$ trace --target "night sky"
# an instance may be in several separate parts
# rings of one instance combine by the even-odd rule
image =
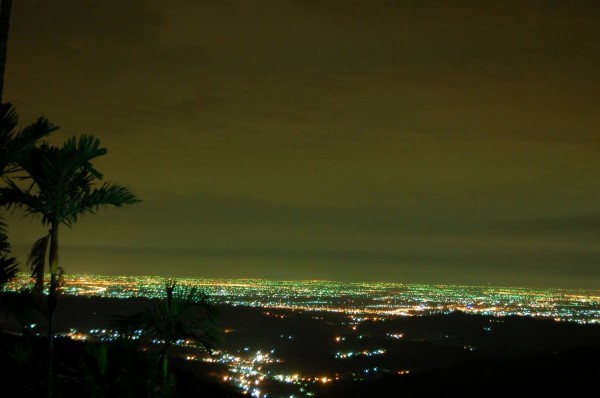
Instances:
[[[108,180],[127,185],[145,201],[139,205],[84,216],[73,230],[62,228],[61,263],[68,273],[131,274],[207,277],[244,277],[600,288],[600,1],[514,1],[156,0],[17,0],[13,5],[4,96],[17,107],[23,125],[43,115],[62,128],[50,140],[57,144],[73,134],[95,134],[110,153],[96,164]],[[23,218],[19,211],[8,218],[10,235],[22,264],[31,243],[46,232],[37,219]]]

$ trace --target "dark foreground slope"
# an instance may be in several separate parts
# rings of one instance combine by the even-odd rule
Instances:
[[[567,350],[554,354],[547,354],[524,358],[506,357],[482,357],[457,364],[445,369],[438,369],[406,375],[387,375],[377,379],[357,382],[341,382],[324,389],[319,396],[324,397],[484,397],[492,396],[497,397],[539,396],[552,397],[594,396],[600,377],[600,347]]]
[[[278,361],[264,366],[272,374],[298,374],[310,380],[302,388],[323,397],[473,396],[572,396],[595,388],[600,375],[600,327],[522,317],[500,318],[459,313],[422,317],[406,317],[358,321],[343,314],[228,306],[218,306],[221,316],[220,326],[226,331],[221,347],[222,351],[241,356],[270,351]],[[104,327],[113,316],[137,313],[153,303],[145,299],[106,299],[63,296],[60,300],[57,318],[57,332],[65,332],[72,328],[82,331]],[[233,386],[221,383],[229,373],[225,364],[187,361],[178,355],[174,359],[180,396],[238,396]],[[25,385],[32,382],[31,374],[43,374],[43,357],[37,369],[5,368],[10,361],[2,361],[0,373],[5,381]],[[66,365],[83,345],[61,338],[56,353]],[[271,397],[297,395],[288,386],[273,380],[265,380],[265,390]],[[317,380],[323,377],[338,381],[323,383]],[[4,336],[5,343],[20,337]],[[43,355],[45,343],[41,341],[39,351]],[[39,321],[38,329],[43,334],[43,323]],[[5,350],[1,356],[14,355]],[[339,355],[352,352],[354,356]],[[11,325],[4,323],[4,330]]]
[[[404,339],[433,344],[437,347],[461,347],[471,354],[465,357],[454,357],[454,361],[447,366],[416,369],[407,374],[390,374],[362,381],[343,381],[329,386],[318,395],[325,397],[401,397],[448,396],[452,397],[513,396],[588,396],[590,391],[596,391],[600,377],[600,327],[596,326],[517,316],[502,318],[454,313],[450,314],[411,318],[401,318],[379,322],[368,321],[360,325],[359,331],[372,337],[385,335],[390,330],[402,330]]]

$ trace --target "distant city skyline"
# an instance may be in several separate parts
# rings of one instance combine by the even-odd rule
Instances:
[[[24,0],[14,2],[9,37],[4,98],[16,106],[22,126],[43,115],[62,128],[49,139],[56,144],[73,135],[98,135],[109,154],[97,163],[107,179],[130,187],[144,202],[125,209],[108,209],[61,232],[61,264],[68,273],[79,273],[282,279],[312,279],[579,288],[600,287],[600,30],[600,3],[529,1],[390,2],[386,1],[162,1],[139,0],[123,2],[60,0],[52,2]],[[8,233],[23,270],[30,245],[46,231],[19,211],[7,217]]]
[[[167,280],[184,289],[196,287],[207,294],[213,304],[305,311],[330,312],[349,315],[359,322],[367,317],[424,316],[457,312],[499,317],[512,316],[525,316],[586,324],[600,324],[600,295],[597,290],[573,289],[537,289],[518,287],[478,286],[464,286],[447,285],[325,281],[314,280],[294,281],[276,281],[263,279],[223,278],[178,278],[168,279],[158,276],[111,276],[77,274],[64,276],[62,295],[126,299],[135,298],[161,299],[165,294],[164,287]],[[9,291],[20,291],[31,283],[26,274],[20,274],[8,286]]]

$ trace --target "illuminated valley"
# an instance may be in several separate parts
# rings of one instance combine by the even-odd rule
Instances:
[[[179,286],[199,286],[222,314],[223,342],[211,355],[189,340],[178,340],[175,355],[189,365],[208,369],[214,380],[223,383],[248,396],[261,397],[306,397],[319,396],[338,383],[375,380],[385,375],[402,377],[474,358],[486,352],[508,351],[524,345],[533,349],[547,348],[539,332],[528,324],[538,322],[547,329],[596,328],[586,341],[600,344],[600,335],[595,324],[600,323],[600,293],[596,291],[426,285],[383,283],[352,283],[325,281],[274,281],[251,279],[182,279],[175,280]],[[66,275],[62,289],[61,308],[64,313],[59,335],[75,340],[92,341],[114,341],[120,334],[104,325],[111,315],[130,313],[148,299],[163,298],[166,279],[161,277]],[[17,292],[31,283],[26,275],[21,274],[6,289]],[[31,325],[41,333],[45,333],[42,326]]]

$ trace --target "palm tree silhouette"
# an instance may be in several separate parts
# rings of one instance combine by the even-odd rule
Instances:
[[[20,130],[16,130],[18,123],[18,115],[14,108],[9,102],[5,104],[0,104],[0,177],[19,170],[19,166],[15,161],[33,147],[37,141],[54,131],[58,128],[44,118],[39,118],[36,122],[31,124]]]
[[[154,383],[156,370],[153,359],[138,349],[138,342],[121,340],[115,342],[85,343],[85,354],[72,366],[65,375],[73,380],[72,387],[78,393],[71,396],[83,396],[93,398],[116,397],[128,398],[143,397],[151,397],[155,387]]]
[[[188,288],[183,286],[176,286],[175,282],[171,280],[165,283],[165,297],[158,305],[143,312],[129,316],[119,317],[114,320],[111,326],[122,332],[126,336],[136,336],[148,346],[156,342],[160,345],[158,362],[161,387],[167,387],[171,375],[168,356],[171,347],[179,340],[193,340],[210,352],[220,340],[220,332],[216,325],[217,317],[216,309],[208,301],[208,296],[200,291],[197,287]]]
[[[15,163],[18,156],[31,149],[39,139],[49,134],[57,128],[43,118],[19,131],[16,130],[18,122],[18,117],[16,112],[10,104],[0,104],[0,177],[10,173],[18,171],[19,167]],[[17,263],[15,258],[9,256],[10,248],[5,230],[5,225],[0,217],[0,288],[12,278],[14,277],[17,271]]]
[[[104,182],[100,187],[95,187],[95,183],[102,179],[102,174],[92,166],[91,161],[107,153],[106,148],[101,148],[99,140],[92,136],[84,135],[79,138],[71,137],[60,148],[44,143],[20,154],[16,159],[16,163],[25,174],[19,177],[6,178],[7,187],[0,188],[0,206],[24,208],[26,215],[40,215],[42,224],[50,226],[48,235],[37,241],[30,256],[33,273],[36,277],[36,289],[39,294],[43,285],[43,277],[47,251],[50,276],[47,304],[49,352],[49,393],[52,394],[52,365],[54,353],[54,339],[53,320],[57,302],[57,291],[62,270],[59,266],[59,226],[63,224],[71,228],[77,221],[79,217],[86,213],[95,213],[101,206],[110,205],[118,207],[139,202],[135,195],[123,186]]]
[[[0,221],[0,291],[4,286],[4,285],[12,279],[16,274],[18,270],[17,267],[18,265],[15,257],[9,257],[10,251],[10,245],[8,241],[7,237],[5,233],[5,227],[4,223]]]

